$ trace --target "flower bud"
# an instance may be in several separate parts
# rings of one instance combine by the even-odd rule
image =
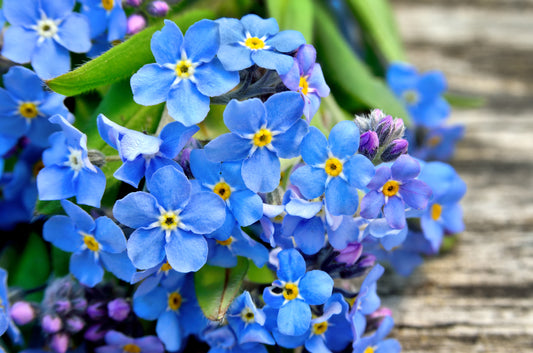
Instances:
[[[134,14],[127,18],[127,34],[132,35],[137,33],[144,29],[146,26],[146,20],[142,15],[136,14]]]
[[[67,334],[63,333],[59,333],[54,335],[53,335],[51,340],[50,343],[50,347],[54,352],[59,353],[64,353],[68,350],[69,342],[69,337]]]
[[[116,321],[122,321],[126,319],[130,312],[130,307],[129,303],[125,300],[121,298],[119,298],[109,302],[107,306],[108,310],[108,313],[109,317]]]
[[[380,157],[383,162],[390,162],[395,160],[400,156],[403,154],[407,153],[408,147],[408,141],[404,139],[396,139],[398,140],[394,140],[391,144],[387,146],[383,152]]]
[[[66,300],[59,300],[54,303],[54,310],[59,314],[64,314],[70,311],[71,309],[71,305],[70,301]]]
[[[90,305],[87,309],[87,313],[90,318],[94,320],[98,320],[106,316],[107,314],[104,304],[100,302],[95,304]]]
[[[90,149],[92,150],[88,150],[88,157],[90,162],[94,165],[100,168],[105,165],[106,161],[105,156],[103,153],[98,150]]]
[[[48,333],[55,333],[62,329],[63,325],[61,320],[58,316],[53,317],[50,315],[46,315],[42,318],[41,322],[42,330]]]
[[[351,266],[355,264],[355,263],[360,257],[362,253],[363,247],[361,243],[355,242],[353,243],[349,243],[345,249],[341,250],[340,254],[335,258],[336,261],[341,263],[345,263],[346,265]]]
[[[359,153],[363,155],[372,161],[374,158],[379,148],[379,142],[378,135],[373,131],[367,131],[360,136]]]
[[[156,0],[158,1],[153,1],[148,7],[147,9],[150,14],[157,17],[162,17],[166,16],[169,10],[169,5],[164,1]]]
[[[90,341],[94,342],[100,340],[104,338],[107,332],[107,330],[102,330],[101,331],[102,327],[99,323],[90,327],[86,330],[84,334],[84,338]]]
[[[85,324],[85,322],[81,318],[77,316],[69,317],[66,321],[66,329],[71,333],[76,333],[80,331],[84,328]]]
[[[394,122],[393,118],[390,116],[386,116],[386,117],[382,119],[379,123],[376,128],[376,132],[379,138],[379,142],[382,146],[386,144],[388,142],[392,132],[393,132]]]
[[[34,320],[36,316],[36,312],[30,303],[24,301],[20,301],[15,303],[11,306],[10,315],[14,322],[18,325],[24,325]]]
[[[126,0],[126,4],[129,6],[134,7],[138,7],[142,4],[143,0]]]
[[[72,301],[73,304],[75,309],[80,310],[85,310],[87,307],[87,301],[83,298],[78,298]]]

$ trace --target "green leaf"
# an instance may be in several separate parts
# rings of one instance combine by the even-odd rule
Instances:
[[[61,277],[67,275],[69,272],[69,268],[70,258],[71,254],[63,251],[53,246],[51,254],[52,258],[52,267],[55,277]]]
[[[26,289],[31,289],[39,286],[45,283],[50,273],[50,262],[46,245],[42,238],[37,233],[32,233],[28,240],[25,248],[20,257],[14,271],[10,273],[9,281],[10,285],[17,286]]]
[[[223,268],[206,265],[196,273],[194,277],[196,293],[200,307],[208,319],[213,320],[222,320],[230,304],[239,292],[240,287],[247,272],[249,264],[247,259],[239,257],[237,266],[232,268]]]
[[[46,215],[52,215],[57,214],[62,212],[62,207],[60,203],[60,201],[44,201],[38,200],[36,204],[36,212]]]
[[[130,77],[144,65],[155,61],[150,48],[150,41],[154,32],[162,28],[163,24],[160,23],[149,27],[94,59],[72,71],[46,82],[49,87],[56,92],[68,96],[72,96],[95,89],[100,86],[116,82]],[[208,10],[190,10],[171,19],[176,22],[183,32],[192,24],[201,19],[214,17],[213,11]]]
[[[296,30],[302,33],[309,44],[313,41],[313,17],[314,9],[312,0],[267,0],[267,8],[269,16],[276,18],[277,21],[281,30]]]
[[[373,76],[365,65],[356,55],[342,36],[331,17],[324,8],[319,11],[315,11],[316,21],[321,24],[321,30],[316,32],[318,56],[323,67],[326,80],[343,109],[351,111],[355,111],[365,108],[378,108],[396,117],[403,118],[406,125],[410,124],[408,114],[403,105],[393,94],[382,79]]]
[[[388,61],[406,61],[406,57],[391,9],[388,0],[349,0],[347,2],[361,26],[365,34],[371,37],[377,47]]]
[[[251,260],[250,265],[247,274],[247,280],[254,283],[263,284],[269,284],[273,282],[276,278],[271,270],[265,265],[259,269]]]

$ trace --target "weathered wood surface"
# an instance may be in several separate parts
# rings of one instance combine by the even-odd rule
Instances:
[[[410,61],[422,70],[442,69],[448,77],[451,91],[480,95],[487,98],[487,105],[480,110],[454,111],[451,121],[465,123],[467,131],[465,140],[461,142],[452,163],[467,183],[469,188],[463,204],[467,229],[452,252],[427,262],[408,279],[393,276],[380,281],[385,293],[384,304],[392,308],[397,325],[394,334],[401,342],[405,352],[468,353],[476,352],[507,353],[533,352],[533,0],[476,0],[466,1],[444,0],[393,1],[399,26],[407,48]]]

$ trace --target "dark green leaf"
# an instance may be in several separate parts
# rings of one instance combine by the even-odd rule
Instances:
[[[62,212],[62,207],[60,203],[60,201],[44,201],[38,200],[36,206],[36,212],[46,215],[52,215],[57,214]]]
[[[259,268],[250,260],[250,265],[247,274],[247,280],[254,283],[263,284],[268,284],[272,283],[275,279],[273,272],[269,269],[267,265],[262,266],[264,267]]]
[[[47,248],[42,238],[37,233],[32,233],[28,240],[25,248],[18,260],[17,265],[12,273],[10,273],[9,281],[10,285],[17,286],[25,289],[29,289],[37,287],[45,283],[50,273],[50,263]]]
[[[55,247],[52,247],[52,267],[55,277],[61,277],[67,275],[69,272],[69,266],[70,258],[71,254],[63,251]]]
[[[248,269],[248,260],[244,258],[239,257],[237,266],[232,268],[223,268],[206,265],[195,274],[195,288],[199,304],[206,317],[211,320],[222,320],[229,306],[238,293],[241,285]]]
[[[314,9],[312,0],[300,0],[296,1],[292,0],[267,0],[267,7],[269,15],[277,20],[281,30],[296,30],[301,32],[309,44],[313,41],[313,17]]]

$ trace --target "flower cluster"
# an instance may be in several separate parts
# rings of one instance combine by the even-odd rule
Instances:
[[[27,290],[8,296],[5,270],[0,270],[0,334],[8,331],[15,345],[22,341],[16,325],[40,324],[42,339],[29,342],[27,353],[47,349],[60,353],[73,349],[103,353],[180,351],[210,348],[209,352],[267,352],[266,346],[302,347],[311,352],[400,352],[399,342],[386,338],[393,325],[390,310],[383,308],[375,289],[384,269],[378,262],[390,262],[402,275],[411,272],[424,254],[437,254],[445,236],[463,231],[460,202],[466,186],[449,164],[421,160],[409,155],[404,122],[377,109],[351,120],[337,120],[325,127],[319,104],[330,92],[313,46],[298,31],[280,30],[276,21],[253,15],[195,22],[184,34],[175,22],[167,19],[149,42],[155,62],[142,66],[130,79],[133,102],[146,106],[166,103],[157,134],[140,131],[133,118],[97,111],[85,130],[63,104],[64,96],[44,90],[42,81],[70,70],[69,51],[91,55],[105,48],[97,46],[124,39],[132,20],[125,11],[144,9],[154,16],[164,16],[170,11],[167,2],[127,1],[124,9],[121,1],[81,0],[81,13],[73,13],[74,1],[5,0],[3,10],[9,25],[2,54],[17,63],[31,63],[35,72],[16,65],[5,74],[0,94],[0,212],[0,229],[9,230],[24,222],[30,222],[66,264],[70,275],[47,283],[42,303],[32,301]],[[406,99],[416,124],[432,129],[440,123],[445,110],[430,83],[439,82],[435,74],[412,87],[403,82],[390,85]],[[391,69],[388,80],[409,74]],[[222,130],[208,134],[214,118]],[[349,279],[365,276],[357,289]],[[37,195],[41,216],[33,217]],[[212,104],[225,105],[218,117]],[[246,290],[239,295],[240,285],[246,276]]]

